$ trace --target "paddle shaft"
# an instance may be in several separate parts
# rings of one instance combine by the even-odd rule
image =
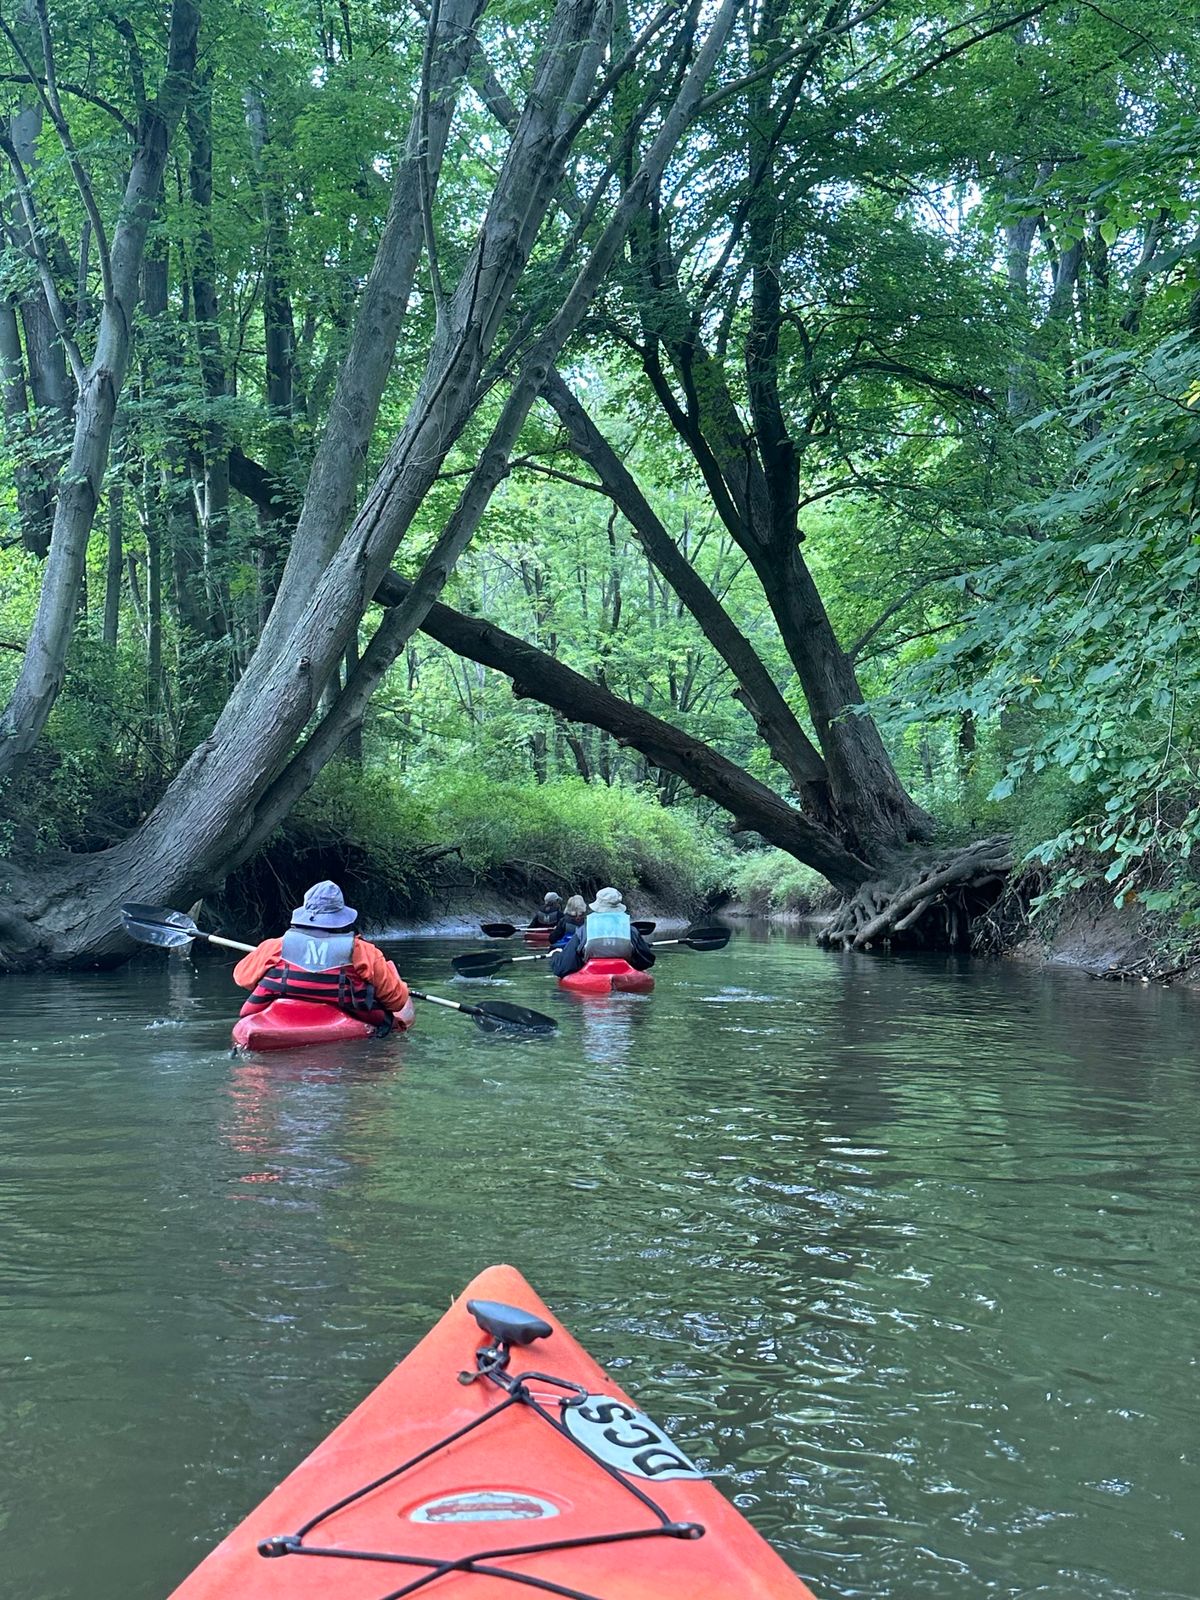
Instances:
[[[409,993],[414,998],[469,1014],[479,1012],[481,1008],[462,1004],[410,988]]]

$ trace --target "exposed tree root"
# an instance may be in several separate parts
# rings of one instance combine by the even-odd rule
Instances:
[[[845,900],[819,938],[826,947],[869,951],[874,945],[951,949],[971,949],[973,924],[996,900],[1013,865],[1009,839],[997,836],[967,846],[903,857],[886,875],[864,883],[852,897]]]

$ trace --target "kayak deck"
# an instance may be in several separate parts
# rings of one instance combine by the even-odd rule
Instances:
[[[635,969],[622,958],[595,958],[586,962],[582,968],[559,979],[559,983],[562,988],[579,993],[604,994],[615,992],[648,993],[654,989],[655,979],[649,971]]]
[[[377,1027],[325,1003],[284,997],[273,1001],[261,1011],[238,1019],[233,1029],[233,1043],[238,1048],[251,1051],[282,1050],[323,1043],[365,1040],[377,1036]],[[403,1031],[412,1025],[416,1013],[410,999],[392,1021],[396,1029]]]
[[[522,1589],[594,1600],[813,1600],[806,1586],[666,1436],[633,1403],[555,1320],[513,1267],[495,1267],[481,1273],[408,1357],[175,1591],[175,1600],[390,1600],[427,1589],[441,1600],[513,1600]],[[524,1347],[518,1342],[540,1319],[547,1335]],[[492,1337],[498,1327],[515,1329],[512,1345]],[[482,1334],[467,1298],[491,1329]]]

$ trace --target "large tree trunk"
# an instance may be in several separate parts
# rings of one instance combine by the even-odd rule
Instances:
[[[191,0],[174,0],[165,73],[158,99],[144,110],[110,254],[109,286],[102,309],[93,359],[81,375],[70,459],[61,481],[38,610],[18,680],[0,722],[0,784],[19,775],[37,742],[63,682],[87,551],[108,458],[117,403],[126,372],[133,312],[138,298],[146,238],[164,172],[172,130],[179,118],[194,73],[199,13]]]
[[[702,313],[686,304],[668,241],[654,232],[663,226],[657,207],[642,242],[641,311],[644,327],[643,363],[648,378],[673,427],[692,452],[722,521],[749,559],[762,586],[806,698],[828,775],[831,811],[849,849],[881,861],[911,841],[929,837],[933,820],[907,795],[871,718],[847,713],[864,700],[850,659],[842,648],[799,548],[804,537],[797,520],[797,452],[788,434],[774,367],[781,311],[773,258],[777,230],[770,164],[760,159],[753,169],[756,225],[752,240],[760,254],[751,258],[754,287],[746,353],[753,428],[744,425],[723,365],[705,346]],[[659,358],[666,350],[680,391],[678,395]]]
[[[331,557],[294,624],[283,636],[274,619],[209,738],[193,755],[137,835],[108,853],[103,890],[84,899],[73,927],[59,938],[64,956],[99,955],[121,946],[115,909],[121,898],[167,898],[208,889],[221,879],[253,822],[255,807],[319,705],[320,697],[426,493],[479,397],[479,378],[565,165],[577,116],[592,86],[603,45],[603,0],[559,0],[521,117],[478,239],[456,288],[445,304],[422,382],[407,421],[354,524]]]

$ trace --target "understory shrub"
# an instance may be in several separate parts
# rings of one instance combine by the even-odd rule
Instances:
[[[762,915],[781,912],[804,915],[833,905],[839,898],[827,880],[814,870],[797,862],[784,851],[777,849],[762,849],[742,856],[737,860],[732,877],[735,896],[752,913]]]

